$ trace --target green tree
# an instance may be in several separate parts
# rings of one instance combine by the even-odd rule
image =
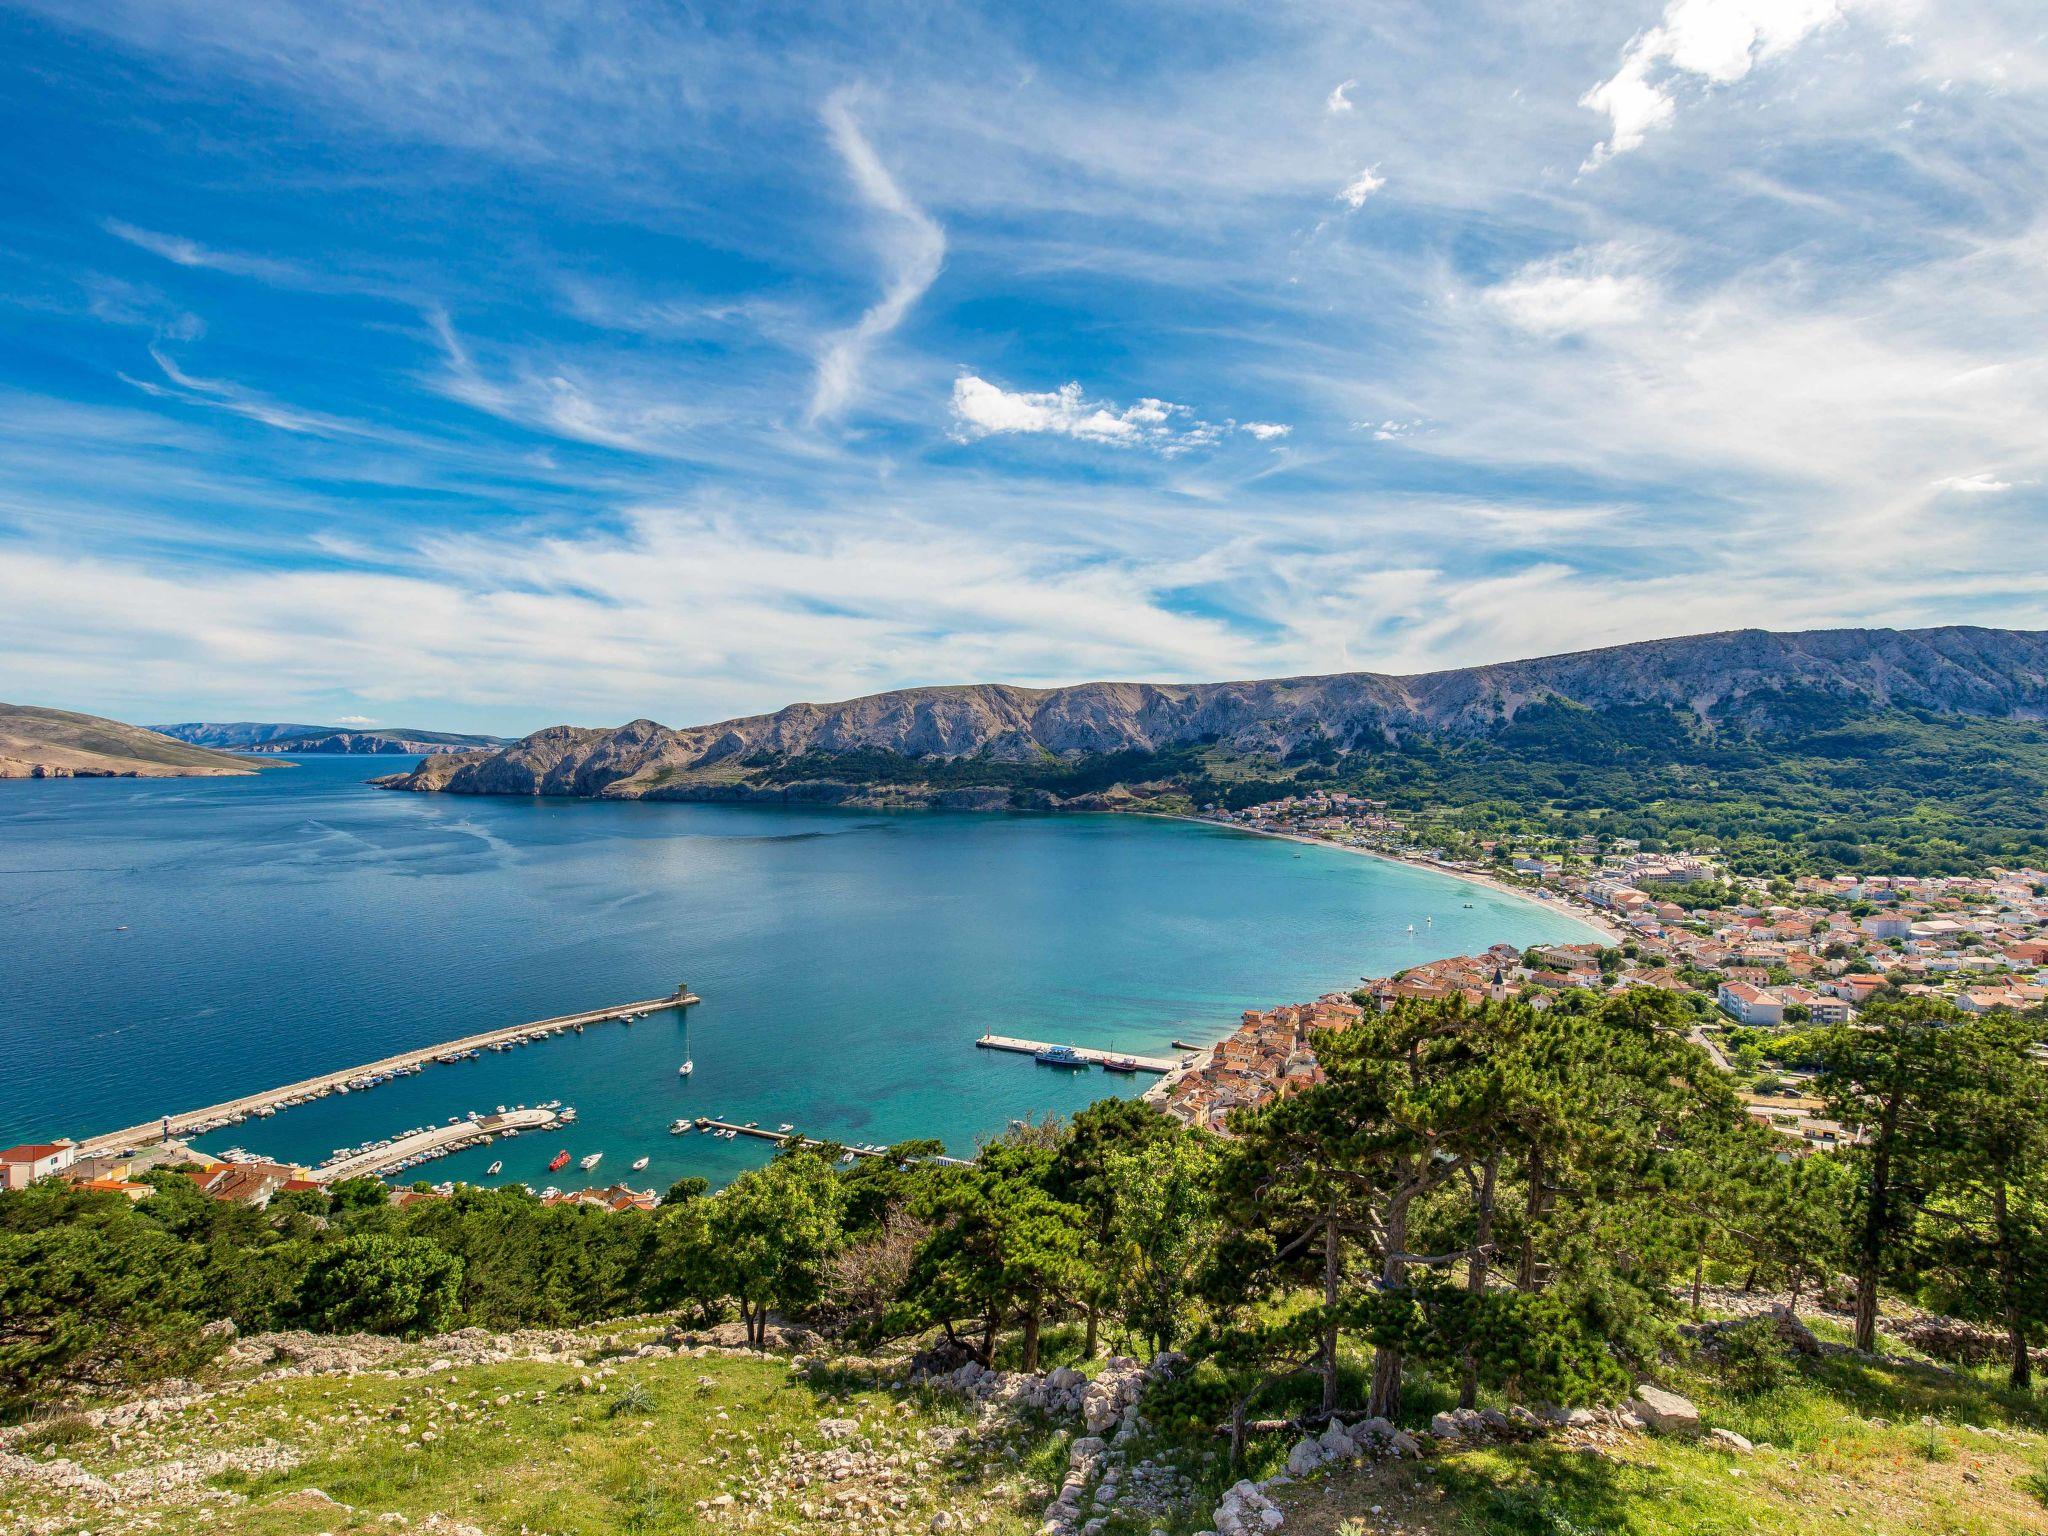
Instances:
[[[1096,1355],[1102,1305],[1117,1285],[1111,1252],[1118,1215],[1117,1195],[1110,1172],[1113,1161],[1127,1152],[1165,1140],[1178,1129],[1174,1122],[1142,1100],[1111,1098],[1085,1108],[1068,1125],[1048,1175],[1049,1193],[1083,1212],[1083,1258],[1089,1272],[1081,1284],[1084,1313],[1084,1359]]]
[[[791,1151],[737,1179],[709,1203],[708,1238],[722,1272],[725,1289],[738,1301],[751,1343],[763,1345],[771,1307],[791,1314],[817,1298],[825,1263],[840,1240],[843,1194],[829,1164],[814,1152]]]
[[[1047,1308],[1079,1293],[1091,1278],[1083,1256],[1084,1211],[1055,1198],[1047,1188],[1054,1154],[1051,1148],[1000,1143],[985,1148],[972,1168],[951,1170],[930,1184],[912,1210],[933,1229],[918,1247],[905,1289],[904,1317],[945,1326],[950,1337],[961,1319],[979,1319],[982,1337],[977,1352],[984,1364],[992,1362],[998,1330],[1013,1322],[1021,1326],[1024,1369],[1037,1369],[1040,1333]]]
[[[1215,1205],[1216,1157],[1204,1138],[1185,1133],[1151,1139],[1136,1147],[1109,1155],[1106,1172],[1112,1218],[1104,1250],[1115,1295],[1127,1324],[1149,1340],[1155,1352],[1173,1347],[1179,1341],[1190,1297],[1218,1233]]]
[[[463,1268],[462,1260],[423,1238],[362,1234],[346,1236],[319,1249],[308,1266],[299,1301],[300,1311],[321,1328],[337,1331],[352,1329],[414,1337],[448,1328],[456,1314]]]
[[[1873,1350],[1879,1288],[1889,1269],[1907,1255],[1920,1204],[1927,1198],[1958,1128],[1953,1117],[1957,1060],[1951,1030],[1966,1017],[1950,1006],[1926,998],[1867,1004],[1858,1024],[1833,1026],[1817,1035],[1821,1072],[1816,1086],[1835,1117],[1861,1132],[1851,1160],[1859,1178],[1859,1205],[1851,1248],[1857,1286],[1854,1338],[1857,1349]]]
[[[75,1197],[41,1203],[47,1223],[25,1231],[0,1222],[0,1410],[11,1412],[37,1400],[69,1390],[106,1388],[144,1380],[197,1364],[218,1342],[202,1332],[201,1287],[189,1254],[177,1241],[132,1214],[122,1196]],[[25,1198],[0,1195],[0,1208]]]
[[[1934,1285],[1942,1291],[1947,1310],[1996,1322],[2007,1334],[2010,1385],[2024,1390],[2032,1386],[2030,1344],[2048,1325],[2048,1070],[2034,1053],[2041,1040],[2040,1026],[2011,1016],[1990,1015],[1953,1028],[1947,1040],[1957,1058],[1956,1086],[1946,1109],[1955,1124],[1937,1197],[1927,1212]]]

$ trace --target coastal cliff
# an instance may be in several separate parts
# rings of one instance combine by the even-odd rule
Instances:
[[[430,792],[1024,808],[1108,808],[1164,780],[1185,777],[1191,755],[1284,762],[1396,751],[1415,740],[1505,740],[1539,714],[1657,709],[1705,731],[1769,731],[1834,715],[1895,711],[1998,720],[2034,720],[2048,714],[2048,633],[1953,627],[1923,630],[1735,631],[1409,676],[1366,673],[1208,684],[1098,682],[1047,690],[994,684],[910,689],[675,730],[642,718],[611,730],[555,726],[498,749],[438,755],[378,782],[388,788]]]
[[[0,704],[0,778],[234,776],[256,771],[246,762],[228,755],[183,743],[157,732],[101,717],[30,706]]]

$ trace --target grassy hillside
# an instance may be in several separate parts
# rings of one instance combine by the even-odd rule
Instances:
[[[254,771],[249,763],[222,753],[186,744],[154,731],[95,716],[30,706],[0,704],[0,777],[89,776],[152,777],[236,775]]]
[[[1028,1412],[979,1420],[964,1402],[857,1370],[802,1371],[776,1356],[632,1357],[665,1330],[645,1321],[559,1337],[543,1358],[462,1364],[459,1341],[430,1340],[323,1374],[284,1376],[250,1367],[149,1415],[57,1415],[12,1432],[0,1453],[0,1527],[10,1532],[247,1533],[251,1536],[383,1535],[395,1529],[571,1536],[707,1531],[920,1533],[950,1530],[1021,1536],[1037,1531],[1079,1426]],[[1765,1389],[1740,1393],[1705,1369],[1678,1373],[1708,1420],[1757,1442],[1747,1453],[1700,1441],[1600,1429],[1335,1469],[1275,1490],[1289,1532],[1307,1536],[1723,1536],[1766,1531],[1818,1536],[1982,1536],[2048,1531],[2048,1450],[2040,1401],[1915,1359],[1834,1354]],[[1132,1449],[1179,1465],[1195,1490],[1166,1514],[1111,1517],[1103,1536],[1204,1530],[1228,1477],[1208,1444],[1144,1439]],[[1286,1449],[1284,1436],[1259,1443],[1254,1475],[1269,1475]]]

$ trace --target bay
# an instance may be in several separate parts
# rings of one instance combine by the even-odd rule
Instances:
[[[590,1182],[608,1182],[648,1155],[638,1188],[697,1173],[720,1183],[771,1155],[768,1144],[666,1134],[672,1118],[706,1113],[850,1141],[935,1137],[960,1154],[1016,1117],[1063,1113],[1152,1081],[1049,1069],[972,1045],[986,1031],[1157,1054],[1230,1032],[1244,1010],[1301,1000],[1443,954],[1590,937],[1567,913],[1408,866],[1201,825],[1129,816],[1039,816],[429,796],[380,792],[362,781],[387,766],[359,758],[305,758],[251,778],[0,783],[0,1143],[98,1132],[488,1028],[662,994],[683,980],[705,1000],[684,1019],[673,1011],[522,1047],[244,1123],[201,1142],[314,1163],[338,1148],[471,1111],[558,1098],[579,1109],[575,1127],[452,1156],[410,1175],[482,1181],[489,1161],[538,1188],[554,1151],[605,1153]]]

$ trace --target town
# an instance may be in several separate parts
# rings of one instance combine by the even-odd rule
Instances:
[[[2048,1005],[2048,870],[1999,868],[1984,876],[1811,875],[1762,881],[1732,876],[1706,854],[1647,851],[1625,840],[1582,842],[1563,852],[1481,842],[1473,859],[1425,846],[1383,806],[1345,793],[1295,796],[1234,811],[1206,810],[1201,818],[1269,835],[1323,842],[1413,863],[1557,902],[1609,940],[1518,949],[1499,944],[1481,953],[1430,961],[1309,1002],[1246,1012],[1237,1031],[1153,1091],[1160,1105],[1182,1122],[1225,1133],[1230,1112],[1321,1081],[1314,1054],[1315,1034],[1405,1000],[1521,998],[1537,1005],[1569,989],[1660,988],[1690,999],[1698,1017],[1691,1037],[1738,1079],[1751,1114],[1807,1147],[1850,1140],[1854,1132],[1823,1117],[1801,1065],[1804,1027],[1852,1022],[1860,1006],[1879,992],[1937,997],[1966,1012],[2029,1011]]]

